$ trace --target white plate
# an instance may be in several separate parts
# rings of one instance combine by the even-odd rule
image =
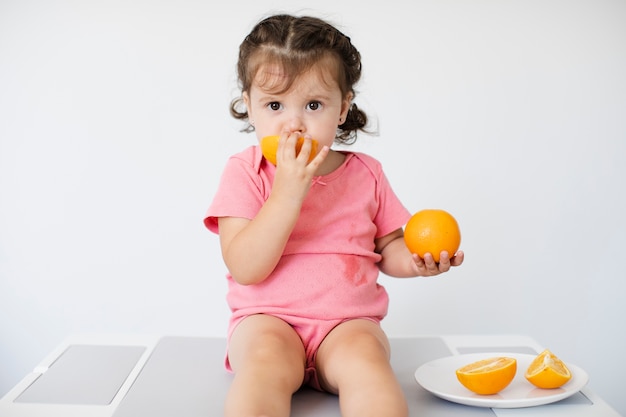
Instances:
[[[446,400],[466,405],[482,407],[505,408],[513,408],[528,407],[552,403],[566,398],[574,394],[584,387],[588,381],[588,375],[583,369],[571,364],[566,364],[572,375],[571,379],[562,387],[555,389],[540,389],[528,382],[524,376],[526,370],[536,355],[513,353],[495,353],[494,352],[451,356],[433,360],[419,367],[415,373],[415,379],[423,388],[435,395]],[[517,359],[517,372],[515,378],[505,389],[494,395],[478,395],[468,390],[458,381],[455,371],[460,367],[479,360],[499,356],[505,356]]]

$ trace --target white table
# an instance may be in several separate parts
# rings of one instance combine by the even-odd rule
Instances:
[[[70,337],[51,353],[28,375],[0,400],[0,417],[133,417],[140,416],[163,417],[179,416],[218,417],[223,415],[223,402],[232,378],[223,368],[225,342],[224,338],[183,337],[147,335],[77,335]],[[536,354],[544,348],[531,338],[517,335],[423,335],[413,337],[391,338],[393,366],[406,394],[411,416],[426,415],[430,417],[446,416],[551,417],[611,417],[620,415],[587,387],[567,399],[552,404],[525,408],[484,408],[461,405],[437,398],[417,384],[414,377],[415,370],[426,362],[446,356],[480,352],[504,352]],[[294,395],[292,410],[293,417],[340,417],[337,398],[331,395],[305,389]]]

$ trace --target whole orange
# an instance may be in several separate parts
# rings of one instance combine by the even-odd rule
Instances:
[[[457,221],[451,214],[444,210],[438,209],[426,209],[417,212],[410,218],[405,227],[404,234],[404,240],[409,250],[423,258],[426,253],[431,253],[436,263],[440,261],[440,251],[447,251],[450,257],[454,256],[460,245],[461,237],[460,230]]]
[[[261,139],[260,144],[261,150],[264,156],[268,161],[274,165],[278,164],[277,163],[276,154],[280,137],[281,136],[275,135],[266,136]],[[309,158],[309,163],[314,158],[317,153],[317,146],[318,142],[313,139],[312,142],[311,152]],[[296,155],[299,153],[304,142],[304,138],[300,137],[296,144]]]

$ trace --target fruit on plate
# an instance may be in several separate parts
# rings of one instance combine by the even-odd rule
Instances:
[[[439,262],[441,251],[447,251],[450,257],[454,256],[460,245],[461,237],[460,230],[457,221],[451,214],[444,210],[438,209],[425,209],[414,213],[405,226],[404,235],[405,242],[410,252],[418,254],[422,259],[426,253],[430,253],[433,257],[435,262]]]
[[[457,378],[461,384],[474,393],[482,395],[490,395],[498,393],[508,386],[515,376],[517,369],[517,359],[509,357],[494,357],[486,359],[480,360],[466,365],[456,370],[456,374]]]
[[[274,165],[278,164],[276,154],[278,147],[280,136],[276,135],[272,135],[270,136],[266,136],[261,139],[260,144],[261,150],[263,155],[268,161]],[[318,142],[312,138],[311,151],[308,162],[311,162],[317,153]],[[297,141],[296,146],[296,155],[299,153],[304,142],[304,138],[300,137]]]
[[[562,360],[552,353],[550,350],[546,349],[538,355],[530,364],[525,374],[525,378],[531,383],[537,387],[547,389],[559,388],[570,380],[572,376],[570,371]]]

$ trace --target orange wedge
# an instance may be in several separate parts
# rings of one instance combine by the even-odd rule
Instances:
[[[491,395],[499,392],[508,386],[515,376],[517,369],[517,362],[515,358],[505,357],[494,357],[477,361],[464,366],[456,370],[457,377],[460,383],[472,392],[482,395]]]
[[[547,389],[559,388],[571,379],[571,373],[565,364],[555,355],[547,349],[541,353],[532,361],[527,370],[525,376],[527,380],[537,387]]]

